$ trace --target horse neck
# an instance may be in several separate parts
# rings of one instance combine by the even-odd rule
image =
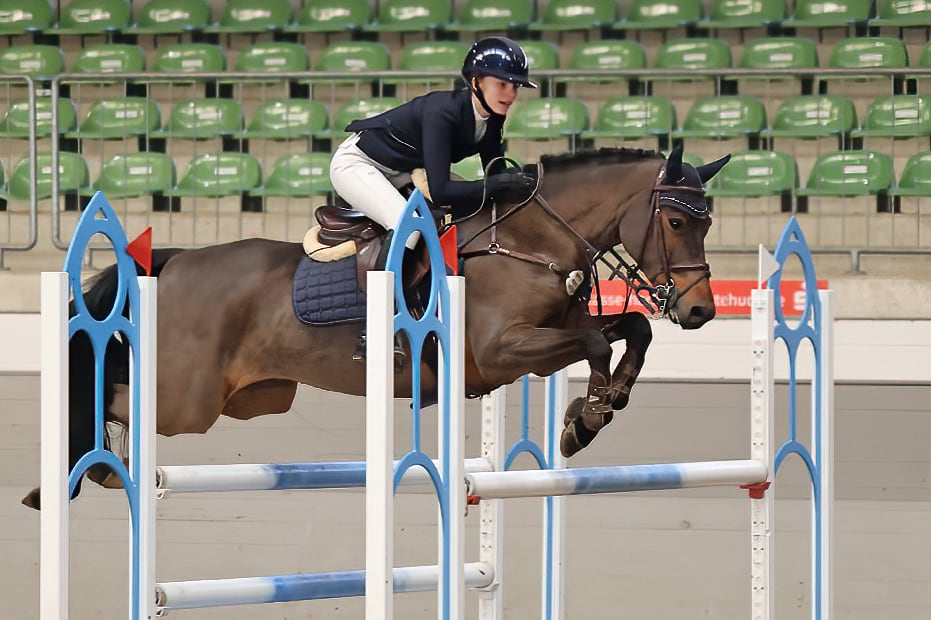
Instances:
[[[597,249],[604,250],[617,246],[621,242],[620,235],[622,223],[639,218],[640,210],[647,215],[650,210],[649,199],[657,171],[661,160],[645,160],[641,162],[593,165],[583,169],[560,170],[544,177],[544,186],[541,191],[556,211],[580,234]],[[550,187],[554,190],[552,197],[548,196]]]

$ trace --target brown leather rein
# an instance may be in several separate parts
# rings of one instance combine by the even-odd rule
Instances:
[[[464,248],[484,232],[491,231],[491,240],[487,247],[467,252],[461,252],[459,256],[462,261],[476,256],[501,255],[542,266],[561,277],[568,279],[577,271],[562,269],[556,262],[545,257],[503,247],[497,242],[496,226],[533,201],[573,235],[579,243],[586,258],[588,272],[598,296],[598,315],[602,308],[600,290],[597,277],[596,262],[610,251],[618,262],[609,275],[609,279],[618,277],[628,285],[628,301],[631,294],[635,295],[644,307],[656,318],[667,316],[678,298],[686,294],[703,279],[711,277],[708,262],[670,266],[666,250],[665,236],[660,218],[662,213],[660,205],[662,191],[682,191],[703,194],[705,189],[664,184],[666,169],[665,162],[660,170],[651,192],[650,208],[652,212],[641,247],[644,251],[652,231],[662,268],[655,278],[649,278],[637,263],[631,264],[612,249],[600,250],[595,247],[555,210],[539,192],[543,176],[542,164],[538,163],[537,184],[530,196],[510,209],[499,217],[493,201],[491,222],[481,228],[459,245]],[[678,291],[672,276],[676,271],[702,271],[701,275],[691,281],[683,291]],[[660,275],[665,276],[662,283],[654,284]],[[477,212],[456,221],[461,221],[473,217]],[[492,165],[494,161],[486,168],[486,176]],[[644,293],[648,295],[649,299],[642,298]],[[625,313],[628,305],[625,301]]]

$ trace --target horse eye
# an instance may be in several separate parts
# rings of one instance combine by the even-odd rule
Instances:
[[[678,230],[683,227],[684,223],[680,218],[670,218],[669,223],[670,227],[674,230]]]

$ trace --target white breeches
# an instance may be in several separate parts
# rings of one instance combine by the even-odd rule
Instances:
[[[386,228],[394,230],[408,202],[397,189],[411,182],[411,175],[389,169],[374,161],[357,146],[359,134],[352,134],[339,145],[333,156],[330,165],[330,179],[335,192],[354,208]],[[412,250],[419,239],[419,232],[406,239],[405,246]]]

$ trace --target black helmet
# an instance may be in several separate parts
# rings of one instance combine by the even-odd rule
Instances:
[[[489,37],[474,43],[464,59],[462,75],[467,84],[471,84],[471,77],[492,76],[526,87],[537,88],[536,84],[530,81],[528,77],[529,64],[525,53],[518,43],[508,38],[502,37]]]

